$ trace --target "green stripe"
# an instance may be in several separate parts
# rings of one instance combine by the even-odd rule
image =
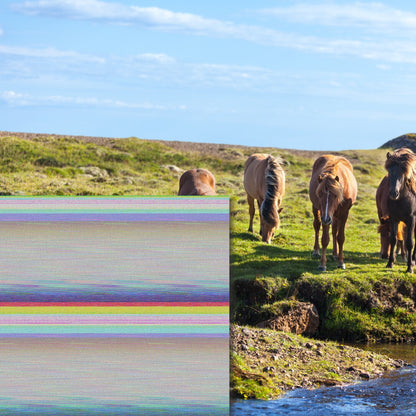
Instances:
[[[55,325],[35,325],[24,324],[20,325],[0,325],[0,334],[73,334],[77,333],[88,334],[166,334],[228,334],[230,326],[221,324],[217,325],[163,325],[159,326],[151,325],[147,326],[142,324],[140,325],[79,325],[75,324]]]
[[[196,213],[200,214],[211,213],[228,213],[228,209],[199,209],[201,208],[195,209],[195,207],[188,209],[175,209],[173,206],[168,209],[142,209],[138,208],[128,209],[107,209],[82,207],[70,209],[64,208],[42,209],[0,209],[0,214],[26,214],[31,213],[35,214],[40,213],[49,213],[53,214],[60,213],[77,213],[81,212],[86,213],[113,213],[117,214],[130,213],[148,213],[152,214],[169,213]]]

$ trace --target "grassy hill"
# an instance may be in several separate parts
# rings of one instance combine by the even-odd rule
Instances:
[[[318,309],[320,320],[318,337],[339,340],[409,341],[416,337],[416,278],[404,273],[405,265],[400,258],[392,271],[385,268],[386,261],[379,259],[379,241],[375,196],[376,189],[385,172],[383,167],[386,149],[337,151],[351,161],[359,186],[357,202],[352,207],[346,229],[345,256],[346,270],[337,270],[335,262],[328,261],[328,271],[324,273],[317,272],[318,261],[311,258],[313,239],[312,212],[308,194],[308,185],[313,162],[321,153],[294,150],[194,143],[149,141],[135,138],[115,139],[15,134],[2,132],[0,142],[0,194],[5,195],[176,195],[181,171],[195,167],[207,168],[216,175],[218,193],[231,196],[231,320],[240,324],[253,325],[298,301],[312,302]],[[270,246],[261,242],[258,234],[259,222],[257,212],[255,219],[255,234],[248,233],[248,210],[242,180],[244,162],[249,155],[258,151],[278,155],[285,160],[286,194],[282,203],[281,226]]]

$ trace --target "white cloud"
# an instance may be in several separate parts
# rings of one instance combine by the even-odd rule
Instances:
[[[41,96],[36,96],[29,94],[25,94],[9,90],[0,92],[0,99],[7,103],[8,105],[17,107],[30,106],[43,106],[58,105],[62,106],[69,105],[74,106],[101,107],[131,109],[160,110],[175,109],[177,108],[168,108],[167,106],[154,104],[148,102],[138,103],[131,103],[113,99],[104,99],[92,97],[79,97],[55,95]]]
[[[105,63],[105,59],[91,55],[81,54],[77,52],[73,51],[64,51],[58,50],[54,48],[50,48],[40,49],[15,46],[0,45],[0,54],[14,55],[33,58],[56,59],[65,59],[89,62],[94,63]]]
[[[175,59],[172,57],[168,55],[161,53],[145,53],[137,55],[134,58],[140,61],[164,65],[167,64],[171,64],[175,63]]]
[[[162,30],[176,31],[185,31],[202,34],[207,31],[226,34],[233,28],[233,24],[213,19],[208,19],[194,14],[175,12],[169,10],[156,7],[146,7],[128,6],[118,3],[113,3],[96,0],[42,0],[38,1],[26,1],[22,3],[16,3],[11,6],[14,11],[31,15],[42,15],[73,19],[105,21],[121,24],[135,24],[154,28]]]
[[[267,46],[289,48],[307,52],[345,56],[351,56],[385,62],[416,63],[416,44],[408,34],[416,28],[416,14],[406,12],[388,7],[378,3],[356,3],[341,5],[331,3],[313,4],[302,3],[297,5],[263,10],[261,13],[278,17],[290,22],[297,22],[339,27],[363,28],[345,32],[341,38],[313,36],[309,36],[293,32],[298,28],[293,26],[292,33],[286,33],[264,26],[240,24],[216,19],[209,19],[190,13],[180,13],[156,7],[147,7],[127,6],[120,3],[95,0],[38,0],[12,4],[12,8],[17,12],[33,15],[42,15],[73,19],[80,19],[125,24],[138,25],[152,29],[173,32],[180,32],[194,35],[237,39]],[[163,54],[158,56],[151,54],[146,58],[172,64]],[[370,34],[375,31],[379,32],[377,38]],[[363,30],[367,34],[362,36]],[[391,37],[392,32],[395,36]]]
[[[355,2],[357,3],[342,4],[330,3],[318,4],[302,3],[284,8],[280,7],[265,9],[260,12],[266,15],[283,18],[289,21],[339,27],[339,26],[358,27],[364,28],[371,31],[395,30],[402,31],[406,29],[416,30],[416,14],[406,11],[395,9],[376,2],[367,3]]]

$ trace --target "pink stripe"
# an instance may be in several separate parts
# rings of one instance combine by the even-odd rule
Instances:
[[[184,316],[176,315],[169,316],[129,315],[75,315],[28,315],[12,314],[10,315],[0,315],[0,325],[31,324],[31,325],[42,324],[87,324],[135,324],[139,325],[150,324],[154,325],[169,324],[197,324],[204,325],[208,324],[212,325],[217,324],[223,325],[229,323],[228,315],[188,315]]]
[[[152,306],[163,307],[161,306],[173,307],[177,306],[182,307],[203,307],[212,306],[216,307],[225,306],[229,306],[229,302],[0,302],[0,307],[36,307],[43,306],[74,307],[82,307],[86,306],[97,307],[147,307]]]

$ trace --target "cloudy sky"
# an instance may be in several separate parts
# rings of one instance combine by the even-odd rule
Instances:
[[[211,1],[169,0],[2,0],[0,4],[0,130],[46,133],[191,141],[321,150],[372,149],[399,135],[416,130],[416,3],[402,0],[366,1],[247,0]]]

